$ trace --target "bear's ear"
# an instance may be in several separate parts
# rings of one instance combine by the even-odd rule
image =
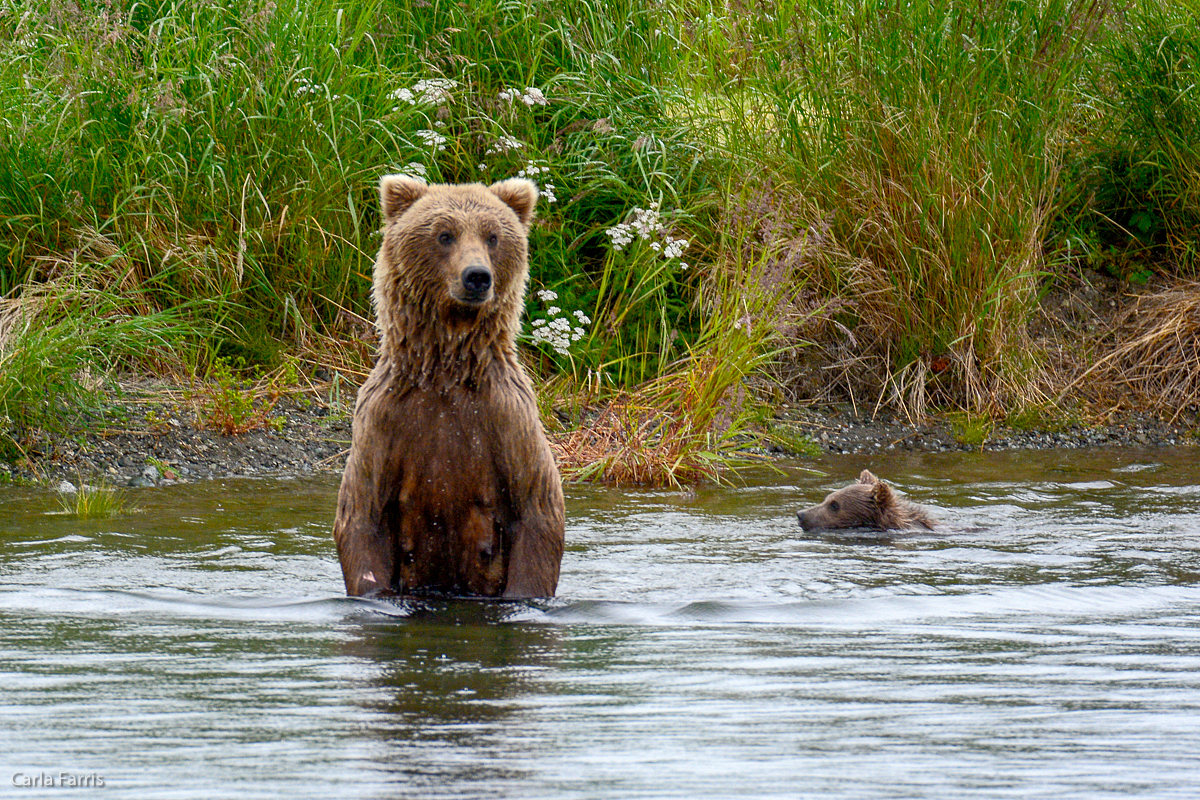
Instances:
[[[533,219],[535,208],[539,194],[536,184],[526,179],[514,178],[494,183],[488,187],[490,191],[512,209],[516,214],[522,225],[528,228]]]
[[[404,213],[408,208],[425,194],[429,187],[424,181],[407,175],[398,174],[384,176],[380,182],[380,192],[381,204],[384,220],[390,222]]]
[[[876,507],[880,509],[885,509],[891,507],[894,503],[894,496],[890,488],[887,484],[877,480],[872,486],[870,491],[871,497]]]
[[[875,475],[868,470],[864,469],[860,474],[858,483],[871,485],[878,484],[879,480]]]

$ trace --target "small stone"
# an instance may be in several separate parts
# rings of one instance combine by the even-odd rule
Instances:
[[[72,483],[66,480],[61,480],[55,490],[61,494],[76,494],[78,490]]]

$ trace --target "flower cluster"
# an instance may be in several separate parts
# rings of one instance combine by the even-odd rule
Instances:
[[[446,147],[447,138],[436,131],[429,129],[423,129],[415,132],[415,135],[427,146],[436,148],[439,151],[444,151]]]
[[[560,355],[567,355],[572,344],[583,338],[586,333],[585,326],[592,323],[583,311],[577,310],[572,313],[574,321],[568,316],[562,316],[562,309],[551,304],[546,310],[547,318],[540,318],[533,321],[532,339],[535,345],[547,344]],[[557,293],[551,290],[540,290],[535,295],[543,302],[550,303],[558,298]]]
[[[537,181],[538,175],[550,173],[550,167],[543,162],[527,161],[522,169],[518,171],[517,177],[522,178],[526,178]],[[556,202],[557,198],[555,194],[555,186],[549,183],[541,184],[539,192],[540,196],[546,199],[548,203],[552,203]]]
[[[526,105],[531,107],[535,105],[548,105],[549,102],[542,91],[535,87],[528,87],[523,91],[513,88],[502,90],[499,94],[499,99],[509,102],[519,99]]]
[[[449,79],[435,79],[420,80],[410,88],[399,88],[390,95],[392,99],[412,105],[424,105],[439,106],[451,100],[450,91],[457,87],[457,82]],[[398,106],[392,109],[397,110]]]
[[[302,76],[295,79],[296,88],[294,94],[297,97],[303,97],[310,94],[322,94],[326,92],[326,87],[324,84],[314,83]],[[340,95],[333,95],[331,99],[336,100],[340,98]]]
[[[611,238],[613,249],[619,251],[633,242],[635,238],[648,242],[648,246],[668,260],[680,258],[689,245],[688,240],[670,237],[661,219],[658,203],[651,203],[648,209],[634,207],[632,220],[607,229],[606,234]],[[688,265],[682,262],[681,267],[685,270]]]
[[[424,179],[428,179],[428,169],[424,164],[417,162],[410,162],[404,166],[396,169],[396,172],[413,177]]]
[[[324,91],[324,86],[320,84],[314,84],[302,76],[295,80],[296,85],[295,96],[299,97],[309,93],[316,94]]]
[[[523,149],[524,143],[513,137],[505,135],[496,140],[486,151],[486,155],[494,155],[512,150]]]

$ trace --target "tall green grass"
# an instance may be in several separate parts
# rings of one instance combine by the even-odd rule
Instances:
[[[595,300],[596,287],[575,281],[581,266],[601,263],[602,231],[647,197],[695,190],[687,175],[688,145],[657,118],[668,94],[656,65],[668,57],[667,46],[646,49],[652,14],[631,4],[580,3],[565,12],[552,3],[363,2],[347,6],[327,0],[282,4],[249,0],[123,4],[42,0],[0,17],[4,46],[0,100],[6,124],[0,131],[0,217],[8,234],[0,245],[0,293],[44,277],[43,262],[74,251],[83,232],[94,231],[127,253],[132,267],[123,284],[159,309],[196,296],[215,300],[225,317],[212,354],[268,362],[305,332],[337,333],[346,309],[365,314],[378,219],[376,181],[387,171],[419,170],[433,181],[489,181],[524,171],[553,186],[559,199],[535,234],[535,280],[562,288],[580,309]],[[455,85],[440,102],[409,102],[396,95],[427,79],[451,80]],[[545,106],[499,99],[503,89],[539,88],[550,101]]]
[[[787,334],[807,285],[793,280],[791,242],[761,239],[760,219],[728,213],[714,251],[721,254],[708,269],[698,301],[699,332],[687,342],[683,357],[658,369],[660,375],[642,385],[632,395],[620,394],[600,410],[595,420],[564,438],[560,445],[560,461],[569,479],[600,479],[614,483],[663,483],[677,485],[703,480],[723,480],[728,473],[755,461],[747,446],[758,442],[767,411],[755,384],[764,369],[779,353],[797,344]],[[655,291],[651,285],[669,268],[655,264],[634,288],[635,299]],[[749,189],[729,191],[729,205],[740,208],[751,202]]]
[[[1069,279],[1081,253],[1120,265],[1124,254],[1150,248],[1155,257],[1138,268],[1194,273],[1198,213],[1195,1],[1140,0],[1120,13],[1099,1],[898,4],[881,0],[784,0],[774,3],[499,0],[367,0],[353,5],[324,0],[7,1],[0,10],[0,295],[15,300],[86,267],[96,290],[149,318],[172,311],[188,322],[171,345],[198,376],[220,360],[271,367],[287,352],[309,363],[371,356],[361,319],[369,316],[370,269],[378,241],[377,180],[384,172],[407,171],[440,181],[491,181],[523,173],[538,181],[545,193],[531,237],[531,288],[556,294],[529,294],[527,342],[541,373],[612,393],[654,387],[693,367],[698,353],[736,350],[737,328],[718,326],[717,295],[752,296],[731,265],[745,262],[742,231],[753,231],[758,252],[772,252],[780,286],[797,287],[781,337],[755,344],[754,372],[767,390],[800,400],[848,398],[866,409],[885,404],[916,416],[941,408],[995,416],[1040,400],[1047,380],[1027,326],[1049,274]],[[654,206],[664,228],[618,249],[612,232]],[[58,325],[104,328],[112,318],[59,308],[39,321],[48,332]],[[590,320],[562,347],[534,331],[576,313]],[[664,259],[667,239],[688,240],[687,250]]]
[[[696,35],[699,47],[750,53],[731,80],[710,71],[706,105],[722,109],[708,120],[733,157],[768,168],[812,204],[817,217],[808,219],[837,243],[841,257],[821,264],[825,291],[844,300],[842,321],[861,345],[848,355],[858,363],[841,366],[841,372],[864,377],[858,388],[871,403],[882,399],[920,416],[932,405],[996,411],[1037,393],[1024,332],[1046,264],[1043,244],[1059,190],[1061,136],[1073,117],[1074,90],[1102,15],[1100,5],[1064,1],[994,5],[942,1],[902,5],[851,0],[808,0],[783,4],[757,17],[709,17]]]
[[[1072,182],[1069,187],[1069,203],[1058,225],[1060,237],[1082,252],[1092,265],[1118,277],[1144,282],[1153,271],[1195,277],[1200,267],[1200,91],[1200,5],[1193,1],[1177,3],[1136,3],[1116,24],[1116,34],[1102,42],[1086,87],[1086,97],[1094,111],[1090,126],[1083,130],[1071,153]]]
[[[110,369],[120,366],[152,371],[161,368],[164,362],[175,364],[199,331],[188,315],[195,309],[192,303],[164,311],[143,313],[125,297],[92,286],[77,274],[29,290],[18,298],[0,299],[0,456],[11,461],[23,454],[38,430],[62,433],[103,409],[104,391]]]

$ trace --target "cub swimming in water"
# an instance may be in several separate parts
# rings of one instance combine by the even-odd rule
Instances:
[[[831,493],[818,505],[799,511],[797,515],[801,526],[806,531],[835,529],[864,528],[883,530],[899,530],[917,528],[934,529],[935,521],[926,510],[896,495],[889,486],[865,468],[860,474],[858,482]]]

